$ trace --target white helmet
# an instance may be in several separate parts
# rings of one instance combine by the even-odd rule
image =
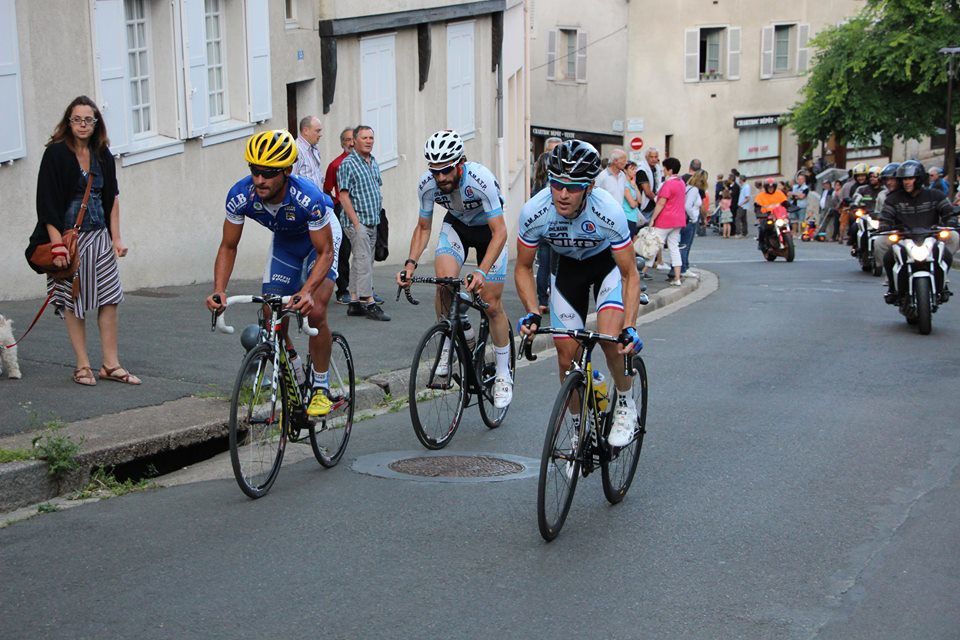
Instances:
[[[457,161],[464,156],[463,142],[458,133],[452,130],[442,130],[434,133],[427,140],[424,146],[424,156],[429,163],[438,164],[449,164]]]

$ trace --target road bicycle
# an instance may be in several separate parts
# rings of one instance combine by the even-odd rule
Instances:
[[[351,433],[355,407],[355,371],[349,344],[343,335],[332,332],[328,398],[333,402],[330,413],[320,418],[309,418],[306,413],[312,391],[310,358],[304,364],[305,380],[300,384],[288,353],[289,339],[282,330],[286,316],[294,316],[300,329],[312,337],[318,333],[300,314],[285,307],[292,297],[271,295],[240,295],[227,297],[226,307],[242,303],[261,304],[257,324],[246,327],[242,340],[247,349],[232,391],[229,424],[229,447],[234,475],[242,491],[251,498],[260,498],[269,491],[278,474],[287,442],[300,442],[302,431],[307,429],[311,447],[318,462],[327,469],[335,466],[343,456]],[[222,312],[213,314],[213,326],[223,333],[232,334],[235,328],[227,325]]]
[[[637,406],[637,423],[634,437],[628,445],[619,448],[609,446],[607,440],[612,424],[612,410],[616,402],[616,389],[611,379],[609,385],[613,391],[607,394],[595,382],[592,355],[593,348],[600,342],[624,344],[619,338],[592,331],[549,328],[539,328],[535,333],[573,338],[580,343],[579,356],[573,360],[559,391],[550,416],[542,451],[538,485],[537,510],[539,532],[545,540],[551,541],[558,535],[566,519],[579,478],[600,468],[604,495],[612,505],[623,500],[634,479],[645,434],[648,393],[647,371],[642,356],[628,354],[624,356],[624,373],[632,378],[631,393]],[[525,336],[520,347],[521,355],[531,361],[537,358],[532,352],[532,337]]]
[[[459,278],[413,276],[407,284],[434,284],[445,288],[452,301],[445,317],[425,332],[418,345],[411,366],[408,391],[410,415],[417,438],[426,449],[437,450],[448,445],[461,422],[465,408],[472,406],[469,401],[475,396],[484,425],[491,429],[500,427],[509,408],[497,409],[493,401],[493,390],[496,373],[494,348],[490,336],[489,319],[486,313],[489,305],[478,296],[462,292],[463,281]],[[471,308],[480,313],[474,342],[465,334]],[[509,335],[511,380],[514,376],[516,355],[511,327]],[[398,287],[397,301],[403,291],[411,304],[420,304],[413,297],[408,286]]]

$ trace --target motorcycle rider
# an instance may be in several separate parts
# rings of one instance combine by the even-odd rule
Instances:
[[[842,186],[839,199],[840,205],[839,239],[847,238],[847,245],[851,243],[849,232],[850,224],[850,206],[853,196],[857,189],[867,184],[869,171],[869,166],[862,162],[855,165],[851,172],[853,177],[846,181]]]
[[[754,207],[757,218],[757,223],[759,227],[758,236],[758,249],[764,251],[764,243],[768,232],[766,222],[766,218],[772,211],[776,207],[784,204],[788,199],[785,193],[777,187],[777,181],[771,177],[764,180],[763,191],[757,194]]]
[[[952,260],[952,256],[960,246],[960,236],[957,231],[957,217],[943,192],[924,188],[927,174],[922,164],[914,159],[901,164],[895,173],[900,188],[887,196],[880,217],[880,231],[898,230],[908,234],[915,229],[929,229],[936,226],[949,226],[954,228],[944,242],[948,252],[945,258],[948,271]],[[895,259],[887,241],[883,261],[883,265],[887,275],[888,292],[884,296],[885,301],[890,304],[898,303],[897,283],[894,281],[893,270]],[[885,239],[882,235],[878,240]]]
[[[878,166],[871,166],[868,171],[868,182],[855,190],[852,201],[855,206],[865,205],[869,210],[884,187],[880,178],[882,172],[882,168]]]
[[[884,188],[877,196],[874,211],[876,216],[878,216],[883,207],[884,201],[888,195],[899,188],[899,184],[896,176],[896,172],[901,163],[892,162],[883,167],[880,174],[880,181]],[[879,262],[877,266],[882,266]]]

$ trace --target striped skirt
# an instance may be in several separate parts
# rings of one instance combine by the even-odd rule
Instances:
[[[79,278],[79,296],[76,302],[72,299],[72,283],[68,280],[54,280],[48,276],[47,283],[48,296],[53,291],[52,303],[57,314],[62,317],[65,310],[72,312],[77,318],[84,319],[86,311],[112,304],[118,304],[124,300],[117,263],[111,239],[105,227],[94,231],[81,231],[78,236],[78,251],[80,255]]]

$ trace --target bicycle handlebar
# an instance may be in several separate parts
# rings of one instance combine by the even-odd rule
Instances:
[[[396,300],[399,301],[401,293],[403,291],[408,302],[414,305],[421,303],[412,296],[409,285],[419,283],[452,286],[456,293],[463,284],[463,280],[457,277],[412,276],[411,278],[402,280],[409,286],[398,285]],[[472,292],[473,298],[473,303],[481,309],[485,310],[489,308],[489,304],[482,300],[477,292]],[[465,277],[468,284],[473,278],[472,273]]]
[[[225,309],[219,312],[213,311],[212,328],[226,334],[233,334],[236,328],[226,324],[224,317],[226,308],[232,305],[240,303],[250,303],[267,304],[273,307],[277,305],[286,306],[296,296],[285,296],[281,297],[273,296],[237,295],[228,297],[224,303]],[[291,312],[296,314],[301,329],[311,337],[318,335],[319,331],[309,325],[308,319],[299,313]],[[214,295],[214,302],[220,302],[220,295]]]
[[[628,344],[629,340],[622,340],[618,337],[582,329],[538,328],[533,335],[558,335],[566,336],[581,342],[610,342],[622,345]],[[521,341],[519,352],[521,356],[529,361],[534,361],[538,358],[532,351],[533,336],[525,334]],[[623,354],[624,360],[624,376],[633,376],[634,370],[630,361],[633,353]]]

